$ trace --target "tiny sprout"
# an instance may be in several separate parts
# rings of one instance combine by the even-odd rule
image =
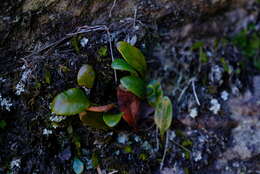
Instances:
[[[163,96],[159,101],[156,106],[155,111],[154,119],[157,126],[159,128],[161,137],[163,137],[165,133],[169,128],[171,124],[172,120],[172,104],[170,99],[166,96]]]
[[[77,77],[77,81],[80,86],[84,86],[88,88],[92,88],[94,83],[95,77],[95,71],[94,71],[92,66],[87,64],[86,64],[82,66],[81,67],[78,73]]]

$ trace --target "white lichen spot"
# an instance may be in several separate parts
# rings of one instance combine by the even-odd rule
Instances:
[[[195,151],[197,152],[193,152],[193,157],[195,162],[197,162],[201,160],[202,159],[202,155],[200,151]]]
[[[198,116],[198,112],[197,108],[192,108],[189,113],[189,116],[193,118],[197,117]]]
[[[222,91],[221,93],[221,97],[224,101],[228,100],[229,94],[227,91]]]
[[[43,135],[46,135],[47,136],[52,134],[53,133],[52,130],[49,130],[45,128],[43,131]]]
[[[83,86],[82,88],[84,89],[86,95],[89,96],[91,91],[91,89]]]
[[[121,144],[125,144],[128,140],[128,135],[124,134],[125,133],[121,133],[118,135],[117,142]]]
[[[56,129],[60,126],[56,123],[55,124],[51,124],[52,128]]]
[[[134,140],[137,142],[141,142],[143,140],[138,136],[134,136]]]
[[[7,80],[1,77],[0,78],[0,82],[5,82]]]
[[[13,104],[12,104],[10,99],[6,98],[3,98],[1,94],[0,95],[0,106],[4,109],[8,111],[10,111]]]
[[[90,40],[85,37],[84,37],[80,40],[80,44],[83,48],[84,47],[88,44],[89,41]]]
[[[150,145],[148,141],[145,141],[141,146],[141,148],[147,151],[152,151],[153,149],[151,145]]]
[[[211,81],[211,82],[221,84],[223,83],[222,77],[223,73],[223,69],[217,65],[216,65],[212,67],[209,77]]]
[[[32,72],[32,71],[33,70],[29,69],[25,71],[24,71],[20,80],[16,86],[16,90],[15,94],[17,95],[21,95],[21,92],[22,94],[25,90],[25,85],[29,77]]]
[[[134,46],[136,44],[137,40],[137,36],[135,34],[129,41],[130,44]]]
[[[176,138],[176,134],[175,131],[173,131],[169,130],[168,135],[169,140],[172,141]]]
[[[62,121],[66,119],[66,117],[64,116],[54,116],[56,115],[52,116],[48,119],[50,119],[50,121],[55,122],[57,123]]]
[[[240,94],[239,90],[237,86],[232,86],[231,89],[232,94],[235,96],[239,96]]]
[[[220,105],[217,99],[213,99],[209,102],[211,103],[211,107],[208,109],[211,111],[215,114],[217,114],[218,113],[220,109]]]
[[[11,169],[20,168],[21,166],[20,167],[21,163],[21,159],[15,159],[11,161],[10,166]]]
[[[16,86],[16,90],[15,94],[18,95],[19,95],[25,91],[25,85],[21,80]]]

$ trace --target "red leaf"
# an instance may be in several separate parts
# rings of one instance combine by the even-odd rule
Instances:
[[[117,90],[117,95],[118,103],[120,110],[120,111],[124,113],[123,118],[129,125],[135,128],[137,127],[137,123],[139,118],[140,112],[140,106],[141,102],[139,98],[132,93],[128,91],[127,91],[121,87],[118,87]]]
[[[115,104],[107,104],[109,105],[99,106],[93,106],[86,109],[87,111],[98,112],[106,112],[114,108],[115,106]]]

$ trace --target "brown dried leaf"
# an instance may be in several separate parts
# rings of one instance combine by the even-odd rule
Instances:
[[[139,98],[132,93],[128,91],[127,91],[121,87],[118,87],[117,92],[118,106],[119,104],[120,111],[124,113],[123,118],[129,125],[136,128],[137,127],[137,123],[139,119],[140,110],[140,106],[141,102]]]

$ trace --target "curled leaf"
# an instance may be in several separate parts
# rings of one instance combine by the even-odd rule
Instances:
[[[126,42],[121,41],[117,43],[117,48],[118,50],[129,65],[130,65],[138,71],[144,78],[145,74],[147,67],[146,61],[144,56],[141,51],[137,48],[133,46]]]
[[[80,86],[84,86],[88,88],[92,88],[94,83],[95,77],[95,72],[92,66],[87,64],[83,65],[82,65],[78,73],[77,77],[77,81]]]
[[[133,127],[137,127],[137,123],[139,119],[140,107],[141,102],[139,98],[132,93],[123,89],[119,87],[117,90],[117,93],[118,103],[120,111],[124,113],[123,115],[123,119],[131,126]]]
[[[161,137],[163,137],[164,133],[168,130],[171,124],[172,120],[172,104],[170,100],[167,96],[163,96],[158,102],[156,106],[155,114],[154,116],[155,124],[156,124],[160,131]]]
[[[155,80],[152,80],[147,86],[146,90],[147,100],[150,105],[154,107],[156,107],[156,105],[160,99],[162,96],[163,98],[163,92],[160,82]]]
[[[138,78],[138,74],[134,68],[125,61],[122,59],[115,59],[112,63],[112,68],[118,70],[126,71],[130,72],[133,76],[137,76]]]
[[[51,104],[51,108],[52,112],[58,115],[74,115],[79,113],[83,111],[88,107],[89,107],[90,103],[87,97],[83,91],[77,88],[72,88],[57,95],[54,99]]]
[[[123,114],[124,113],[114,114],[104,113],[103,115],[103,119],[107,126],[112,127],[116,126],[119,122],[120,121]]]
[[[127,90],[131,92],[137,96],[141,98],[144,98],[145,96],[146,91],[145,86],[145,82],[141,79],[137,77],[131,76],[126,76],[120,79],[121,86],[122,85]]]

